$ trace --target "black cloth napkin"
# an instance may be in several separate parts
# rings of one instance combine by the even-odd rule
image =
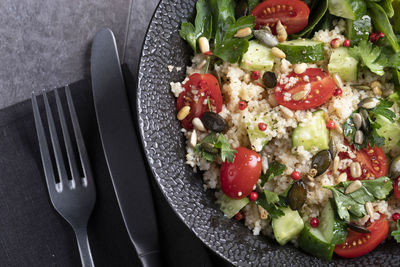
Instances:
[[[73,230],[65,220],[55,211],[50,202],[43,173],[30,99],[0,111],[0,266],[80,266],[80,259]],[[70,85],[74,101],[93,170],[97,192],[97,201],[88,226],[89,239],[95,266],[141,266],[135,251],[125,230],[106,165],[102,149],[95,116],[90,84],[89,80],[83,80]],[[204,246],[174,213],[162,195],[153,179],[149,177],[151,184],[157,213],[164,266],[231,266]],[[50,93],[50,101],[55,112],[53,95]],[[41,97],[39,97],[39,105],[43,108]],[[134,84],[131,76],[129,84]],[[134,92],[134,88],[130,88],[129,92]],[[62,100],[64,95],[60,89]]]

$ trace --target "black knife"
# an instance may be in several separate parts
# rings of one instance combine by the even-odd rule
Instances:
[[[91,70],[92,86],[95,110],[103,148],[115,192],[125,225],[131,239],[144,266],[161,266],[161,257],[159,247],[158,230],[154,206],[149,183],[147,176],[144,159],[141,152],[134,126],[127,94],[124,82],[114,35],[110,29],[101,29],[94,38],[91,53]]]

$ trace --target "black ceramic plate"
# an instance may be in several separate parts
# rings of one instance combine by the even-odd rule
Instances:
[[[146,36],[140,60],[138,80],[138,99],[137,106],[140,131],[147,159],[154,176],[168,202],[188,227],[211,249],[235,265],[246,266],[268,265],[273,266],[308,266],[325,265],[329,263],[308,255],[290,245],[280,246],[274,241],[263,236],[255,236],[241,223],[225,218],[214,202],[213,191],[203,191],[201,176],[195,173],[185,162],[185,150],[184,137],[180,130],[180,125],[176,118],[175,98],[170,91],[170,82],[182,81],[185,77],[185,67],[190,61],[191,51],[189,47],[180,37],[178,33],[180,23],[191,19],[193,15],[195,0],[162,0],[155,12]],[[373,265],[400,266],[400,248],[393,242],[380,246],[372,253],[360,258],[348,260],[335,258],[330,265],[342,265],[347,264],[359,266]],[[182,69],[169,72],[168,64]]]

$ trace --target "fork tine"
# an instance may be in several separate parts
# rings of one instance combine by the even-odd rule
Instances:
[[[43,167],[47,185],[49,191],[53,193],[56,188],[56,181],[54,176],[54,172],[51,160],[50,154],[42,121],[40,114],[36,96],[33,91],[31,98],[34,116],[35,123],[39,144]]]
[[[77,181],[79,181],[80,175],[78,169],[76,158],[74,153],[72,144],[65,117],[63,109],[60,98],[58,92],[57,88],[55,91],[56,102],[62,130],[64,141],[65,143],[68,160],[71,171],[72,180],[76,182]]]
[[[84,173],[84,177],[87,180],[83,179],[84,183],[83,185],[87,186],[86,182],[88,182],[92,183],[92,175],[88,156],[82,135],[75,109],[70,90],[68,84],[65,88],[66,96],[72,123],[74,131],[78,149],[80,158],[81,159],[82,167]]]
[[[54,154],[58,171],[59,177],[61,184],[62,184],[66,186],[68,181],[67,174],[61,149],[60,146],[59,140],[57,134],[55,125],[51,109],[48,101],[47,94],[45,90],[44,89],[42,94],[44,99],[46,113],[48,122],[51,140],[53,147]]]

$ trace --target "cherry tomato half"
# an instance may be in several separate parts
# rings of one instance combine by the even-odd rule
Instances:
[[[182,126],[188,130],[193,128],[192,121],[195,117],[201,118],[204,112],[209,110],[208,103],[208,99],[209,99],[212,111],[216,112],[220,112],[222,108],[222,97],[220,88],[217,79],[211,74],[200,74],[196,73],[189,76],[189,80],[182,86],[186,89],[181,93],[180,93],[177,99],[177,110],[179,111],[182,107],[186,106],[190,106],[190,113],[181,122]]]
[[[229,197],[235,199],[240,199],[249,195],[253,191],[253,187],[257,182],[261,173],[261,157],[255,152],[251,150],[244,147],[239,147],[232,163],[225,162],[221,165],[220,172],[220,179],[222,191]]]
[[[352,177],[349,167],[343,170],[338,170],[341,172],[346,172],[349,180],[358,180],[371,179],[370,177],[378,178],[386,175],[387,171],[387,162],[386,157],[382,149],[376,146],[373,148],[364,148],[358,151],[351,147],[350,147],[352,151],[356,153],[356,158],[353,160],[361,164],[361,176],[357,178]],[[347,152],[340,152],[338,155],[341,160],[350,158]]]
[[[262,2],[254,8],[251,12],[252,16],[256,16],[256,29],[260,28],[260,27],[265,25],[270,27],[275,34],[276,23],[280,20],[283,25],[287,27],[286,30],[288,34],[290,34],[298,32],[306,27],[308,23],[308,18],[310,13],[310,9],[308,7],[303,1],[297,0],[267,0]]]
[[[386,237],[389,229],[389,225],[387,219],[381,214],[381,218],[370,225],[367,229],[369,229],[371,233],[359,233],[348,229],[348,234],[345,243],[343,244],[336,245],[334,252],[340,256],[346,258],[353,258],[358,257],[364,255],[368,253],[377,247]]]
[[[293,72],[281,79],[275,90],[275,96],[278,103],[293,110],[303,110],[317,107],[323,104],[332,97],[336,86],[332,77],[330,77],[328,73],[318,68],[310,68],[300,75]],[[304,98],[298,100],[293,99],[297,93],[301,92],[303,91],[310,91]]]

